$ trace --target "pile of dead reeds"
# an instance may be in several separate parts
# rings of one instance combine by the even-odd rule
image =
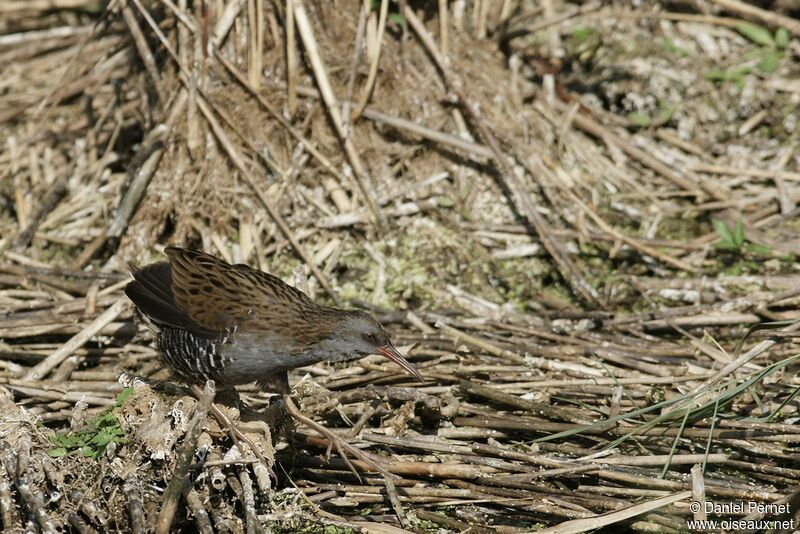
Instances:
[[[0,518],[4,530],[159,531],[349,531],[521,532],[551,526],[553,532],[574,532],[610,525],[648,532],[686,531],[691,502],[792,503],[798,476],[795,323],[746,330],[760,322],[796,319],[798,166],[795,145],[799,23],[788,14],[734,1],[712,0],[717,14],[674,13],[658,2],[633,10],[614,5],[460,0],[435,4],[232,0],[204,1],[50,0],[0,3],[0,129]],[[168,243],[186,244],[296,280],[319,300],[372,308],[427,379],[416,384],[382,360],[368,358],[353,365],[304,368],[293,376],[305,410],[384,462],[394,479],[363,466],[356,478],[316,435],[282,428],[273,403],[250,389],[242,414],[161,383],[167,376],[123,293],[128,262],[147,263]],[[641,58],[624,43],[655,42],[662,43]]]

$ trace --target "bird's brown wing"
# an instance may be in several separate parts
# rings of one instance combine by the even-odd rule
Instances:
[[[326,309],[316,304],[303,293],[274,276],[254,269],[244,264],[231,265],[220,259],[202,252],[174,247],[170,247],[165,250],[171,264],[172,293],[177,307],[202,328],[223,332],[232,328],[239,328],[283,335],[292,339],[294,344],[293,349],[298,351],[329,333],[333,326],[327,318]]]
[[[204,337],[213,337],[218,336],[219,332],[204,327],[192,319],[186,311],[179,306],[174,297],[172,290],[172,277],[170,264],[166,262],[158,262],[142,268],[132,266],[131,270],[134,280],[126,285],[125,292],[148,322],[158,328],[167,327],[183,329]]]

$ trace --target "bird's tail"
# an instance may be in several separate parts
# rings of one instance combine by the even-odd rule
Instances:
[[[166,262],[158,262],[139,269],[132,265],[131,269],[134,280],[125,286],[125,293],[136,306],[146,321],[156,327],[165,326],[180,328],[186,328],[192,321],[176,304],[172,291],[172,278],[170,265]]]

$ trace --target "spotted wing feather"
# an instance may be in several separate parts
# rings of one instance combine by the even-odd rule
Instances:
[[[328,334],[333,329],[334,319],[331,309],[320,306],[300,291],[286,284],[277,277],[254,269],[244,264],[232,265],[217,258],[202,252],[169,246],[165,251],[170,261],[172,281],[172,291],[177,307],[185,312],[191,320],[208,330],[224,331],[233,328],[243,331],[256,331],[266,335],[278,335],[290,339],[291,351],[301,351]]]
[[[203,337],[214,337],[218,333],[203,327],[194,321],[175,301],[172,290],[172,280],[170,264],[165,262],[159,262],[140,268],[132,267],[133,281],[126,285],[125,292],[146,320],[158,329],[169,328],[180,329],[192,332]]]

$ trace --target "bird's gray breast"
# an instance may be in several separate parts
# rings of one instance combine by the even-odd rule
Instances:
[[[312,354],[298,353],[291,352],[292,346],[291,341],[282,336],[271,334],[263,334],[239,333],[226,340],[222,345],[221,350],[225,363],[225,376],[227,381],[234,384],[243,384],[253,382],[263,377],[287,370],[313,364],[320,360]]]
[[[273,333],[269,334],[260,333],[256,334],[240,332],[226,339],[220,348],[225,362],[225,377],[228,382],[235,384],[243,384],[252,382],[264,377],[289,370],[314,364],[324,360],[331,361],[345,361],[361,357],[361,354],[353,352],[348,345],[342,343],[335,339],[325,339],[301,352],[291,352],[296,344],[285,337]]]

